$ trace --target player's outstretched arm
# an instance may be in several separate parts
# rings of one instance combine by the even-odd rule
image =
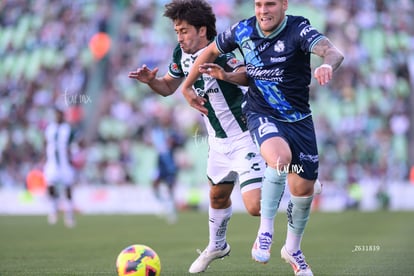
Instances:
[[[200,65],[199,70],[200,73],[205,73],[216,79],[222,80],[228,82],[233,83],[237,85],[247,86],[248,84],[248,80],[244,66],[237,68],[237,70],[233,72],[227,72],[220,66],[214,63],[207,63]]]
[[[159,68],[149,69],[145,64],[136,70],[129,73],[128,77],[139,81],[146,84],[156,93],[163,96],[168,96],[174,93],[178,88],[182,81],[182,79],[175,79],[167,74],[161,78],[157,78],[156,76],[158,72]]]
[[[333,71],[335,71],[340,65],[344,59],[343,55],[331,42],[328,38],[324,38],[317,43],[313,48],[312,53],[313,53],[323,58],[323,64],[316,68],[314,72],[314,76],[317,80],[320,85],[324,85],[328,83],[332,78]]]
[[[186,78],[182,85],[182,93],[190,106],[200,111],[201,113],[206,114],[208,113],[207,108],[203,106],[206,101],[203,97],[198,96],[195,92],[192,87],[201,74],[199,70],[200,65],[206,63],[210,63],[214,61],[218,57],[220,53],[217,48],[215,43],[211,43],[195,61],[191,70],[189,74]]]

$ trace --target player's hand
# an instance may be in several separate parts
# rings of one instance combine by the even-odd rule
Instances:
[[[136,79],[142,82],[147,84],[151,82],[156,76],[159,69],[157,68],[152,69],[154,70],[149,69],[145,64],[140,68],[139,68],[135,71],[129,73],[128,77],[134,79]]]
[[[206,63],[199,66],[199,72],[201,73],[205,73],[216,79],[223,80],[225,80],[226,73],[222,67],[214,63]]]
[[[198,96],[192,88],[183,88],[182,91],[182,93],[189,104],[192,107],[196,109],[202,113],[206,115],[208,114],[208,110],[207,109],[204,105],[205,104],[207,100],[205,98]]]
[[[316,68],[314,72],[314,76],[317,80],[320,85],[324,85],[328,83],[332,78],[333,69],[331,68],[333,67],[328,64],[322,64],[322,65]]]

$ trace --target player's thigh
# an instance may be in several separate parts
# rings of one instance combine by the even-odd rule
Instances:
[[[217,145],[210,145],[207,162],[207,176],[209,180],[210,184],[216,184],[224,182],[234,182],[236,176],[233,174],[231,174],[231,168],[230,161],[227,154],[216,150]]]
[[[261,154],[265,160],[268,165],[269,166],[276,169],[283,169],[290,164],[292,158],[292,154],[289,145],[283,137],[274,136],[267,139],[262,143],[260,148]]]
[[[292,154],[292,159],[289,171],[301,177],[292,176],[291,178],[295,180],[295,183],[302,183],[303,188],[296,188],[295,190],[299,189],[302,193],[308,193],[308,191],[318,177],[319,158],[316,138],[312,118],[308,117],[290,126],[289,130],[289,143]]]
[[[284,127],[283,123],[265,114],[253,113],[247,115],[249,129],[254,141],[260,148],[260,152],[269,167],[277,168],[281,166],[285,166],[289,164],[291,160],[291,154],[289,145],[285,138]]]

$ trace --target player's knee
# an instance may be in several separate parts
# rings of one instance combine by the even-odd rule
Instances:
[[[225,193],[214,193],[210,194],[210,204],[212,208],[217,209],[222,209],[226,208],[231,205],[230,196]]]
[[[267,158],[270,160],[266,160],[269,167],[270,167],[277,170],[279,172],[288,172],[289,170],[289,165],[291,161],[291,159],[287,156],[272,156],[272,158]]]
[[[215,209],[223,209],[229,207],[231,204],[231,195],[233,187],[233,185],[215,185],[210,188],[210,195],[209,193],[211,207]]]
[[[242,191],[242,196],[245,207],[248,213],[253,216],[260,216],[260,211],[261,205],[260,207],[261,190],[260,188],[256,188],[248,191]]]
[[[252,216],[260,216],[260,204],[254,204],[256,205],[252,205],[246,206],[246,208],[247,212]]]
[[[290,192],[292,195],[300,197],[313,195],[314,191],[314,182],[316,182],[312,180],[308,180],[298,177],[295,178],[295,179],[289,182],[289,186]]]

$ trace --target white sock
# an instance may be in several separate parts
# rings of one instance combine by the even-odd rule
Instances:
[[[67,219],[73,219],[74,217],[74,205],[72,201],[72,200],[67,199],[66,202],[65,215]]]
[[[260,226],[258,232],[258,234],[264,233],[268,232],[269,233],[273,236],[274,228],[274,217],[270,218],[266,218],[263,216],[261,216],[260,219]]]
[[[288,253],[293,254],[300,250],[300,246],[303,235],[299,235],[292,232],[288,229],[287,234],[286,243],[285,241],[285,246],[288,252]]]
[[[208,251],[213,251],[221,249],[225,246],[226,242],[227,225],[232,215],[232,206],[225,209],[214,209],[209,206],[209,244],[207,248]]]
[[[56,198],[52,198],[50,201],[50,214],[58,215],[56,214],[58,214],[58,210],[59,200]]]

